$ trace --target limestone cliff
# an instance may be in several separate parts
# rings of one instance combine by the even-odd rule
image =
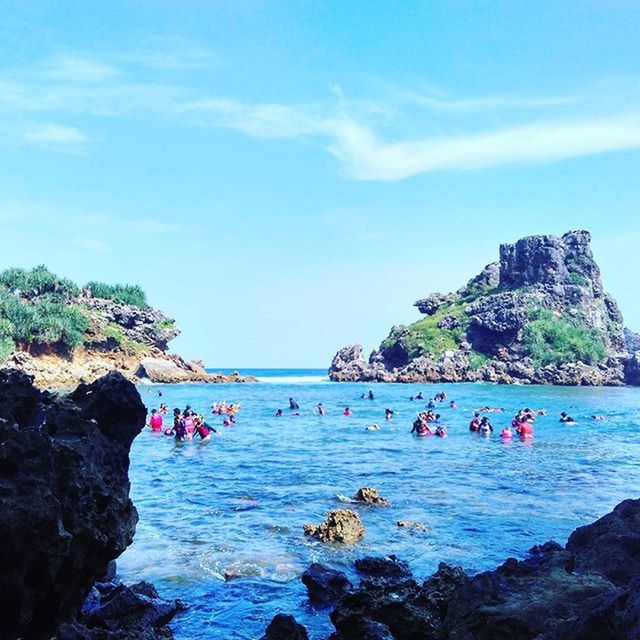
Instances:
[[[624,328],[622,315],[614,299],[604,291],[598,266],[593,257],[588,231],[571,231],[559,237],[549,235],[525,237],[515,243],[501,245],[499,260],[486,266],[481,273],[455,292],[447,294],[436,293],[414,303],[424,317],[411,325],[393,327],[389,335],[366,361],[360,345],[354,344],[339,350],[331,364],[329,375],[333,381],[378,381],[401,382],[440,381],[477,381],[577,385],[608,385],[637,384],[640,379],[640,358],[633,355],[637,349],[637,336]]]
[[[34,377],[36,384],[42,387],[66,387],[95,380],[115,369],[132,381],[173,382],[242,382],[252,379],[237,375],[209,374],[201,361],[186,361],[178,355],[168,353],[168,343],[181,332],[174,320],[147,304],[144,292],[138,286],[89,283],[81,289],[69,280],[56,276],[42,265],[31,270],[8,269],[0,273],[0,365],[18,369]]]

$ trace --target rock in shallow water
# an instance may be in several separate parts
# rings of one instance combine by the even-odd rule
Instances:
[[[68,397],[60,397],[36,390],[29,375],[4,369],[0,374],[0,619],[4,638],[22,637],[37,640],[51,637],[61,623],[73,619],[95,580],[105,575],[109,561],[120,555],[132,541],[138,514],[129,497],[129,448],[133,439],[145,425],[146,410],[133,384],[114,372],[90,385],[83,385]]]
[[[388,505],[390,504],[387,499],[379,495],[378,491],[374,488],[368,487],[360,488],[354,496],[353,500],[360,502],[371,504]]]
[[[293,616],[278,614],[273,619],[266,630],[265,634],[261,640],[308,640],[308,635],[305,628],[297,622]]]
[[[352,584],[343,572],[337,571],[319,563],[314,563],[302,574],[302,582],[307,588],[309,599],[313,604],[327,604],[334,603],[341,597],[352,589]]]
[[[358,514],[352,510],[347,509],[345,510],[338,509],[329,512],[321,525],[304,524],[304,533],[323,542],[330,542],[353,543],[358,541],[364,537],[365,530],[362,522]]]

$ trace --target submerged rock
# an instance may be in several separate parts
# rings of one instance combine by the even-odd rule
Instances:
[[[355,543],[364,537],[365,531],[364,526],[358,514],[352,510],[346,509],[338,509],[329,512],[321,525],[304,524],[304,533],[323,542]]]
[[[73,621],[93,583],[106,574],[110,561],[120,555],[132,541],[138,514],[129,497],[129,448],[133,439],[145,425],[146,410],[133,384],[114,372],[90,385],[83,385],[69,396],[57,396],[36,390],[27,374],[4,369],[0,373],[0,616],[3,638],[49,639],[62,622]]]
[[[359,489],[356,493],[353,498],[354,501],[366,503],[370,504],[389,505],[389,501],[385,498],[379,495],[377,489],[369,487],[364,487]]]

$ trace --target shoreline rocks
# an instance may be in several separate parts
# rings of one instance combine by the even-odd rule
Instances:
[[[414,303],[424,317],[411,325],[393,327],[385,340],[365,360],[361,344],[354,343],[340,349],[334,357],[329,369],[330,380],[340,382],[487,382],[505,384],[543,384],[571,386],[605,386],[640,385],[640,337],[624,327],[622,315],[614,299],[604,291],[598,266],[594,260],[588,231],[572,231],[561,236],[530,236],[500,247],[500,260],[485,267],[483,271],[456,292],[447,294],[435,293]]]
[[[435,574],[421,584],[414,578],[406,564],[394,558],[364,558],[356,562],[356,570],[364,576],[358,587],[352,587],[338,600],[329,616],[336,630],[328,640],[512,640],[635,640],[640,634],[640,499],[624,500],[611,512],[593,523],[576,529],[564,547],[552,541],[533,547],[522,561],[511,557],[495,570],[482,572],[472,577],[459,568],[441,562]],[[348,580],[339,571],[334,579]]]
[[[132,543],[138,516],[129,494],[129,451],[131,443],[145,425],[146,409],[134,385],[115,371],[91,384],[83,384],[68,395],[58,395],[38,390],[30,377],[20,371],[0,369],[0,614],[3,638],[49,640],[64,623],[65,640],[100,640],[154,637],[139,635],[108,635],[115,625],[116,609],[127,615],[121,624],[127,625],[138,615],[143,604],[159,625],[169,614],[170,607],[150,602],[158,596],[149,586],[122,587],[99,594],[99,603],[104,619],[110,618],[109,629],[87,635],[81,628],[84,621],[93,622],[81,614],[81,607],[96,582],[114,570],[111,562]]]

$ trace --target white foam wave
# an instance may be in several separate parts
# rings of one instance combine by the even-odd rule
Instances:
[[[263,377],[259,376],[257,378],[258,382],[273,384],[315,384],[329,382],[328,376],[267,376]]]

